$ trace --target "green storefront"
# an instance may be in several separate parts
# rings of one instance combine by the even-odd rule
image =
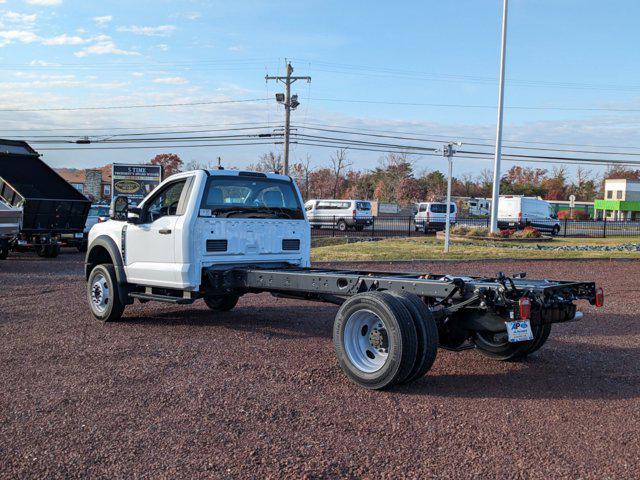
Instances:
[[[629,201],[605,199],[603,200],[595,200],[594,204],[595,218],[606,218],[609,220],[640,220],[640,201]]]

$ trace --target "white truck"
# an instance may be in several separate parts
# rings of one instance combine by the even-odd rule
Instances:
[[[522,273],[512,278],[500,273],[494,278],[413,273],[393,273],[312,268],[310,262],[310,229],[298,188],[289,176],[254,172],[197,170],[174,175],[160,184],[138,207],[129,207],[127,197],[117,197],[112,204],[110,221],[96,224],[90,231],[86,262],[87,300],[92,316],[101,321],[115,321],[121,317],[125,308],[136,300],[190,304],[200,299],[218,315],[233,308],[241,295],[269,292],[273,295],[340,304],[334,323],[333,340],[339,364],[349,379],[366,388],[379,389],[414,380],[425,374],[434,362],[438,347],[457,351],[472,348],[499,360],[522,358],[543,346],[554,323],[580,319],[574,300],[585,300],[597,305],[603,304],[603,292],[590,282],[527,280]]]
[[[522,229],[528,226],[532,227],[555,236],[559,234],[561,229],[560,223],[551,204],[540,198],[510,195],[500,196],[498,204],[498,226],[502,229]]]

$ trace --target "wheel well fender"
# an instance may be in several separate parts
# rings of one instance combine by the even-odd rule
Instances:
[[[114,240],[105,234],[97,237],[88,245],[85,262],[85,276],[87,281],[91,272],[96,265],[108,263],[113,265],[115,270],[118,287],[119,295],[124,304],[128,303],[128,295],[126,274],[124,269],[124,265],[120,251]]]

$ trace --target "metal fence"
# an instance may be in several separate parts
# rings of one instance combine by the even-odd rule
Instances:
[[[431,235],[436,231],[444,230],[444,223],[422,222],[416,222],[413,216],[365,217],[358,217],[357,219],[334,216],[316,217],[310,220],[312,227],[312,237],[340,237],[344,236],[353,237],[405,237]],[[529,224],[544,234],[553,234],[562,237],[589,238],[624,237],[640,236],[640,221],[577,220],[535,221],[519,223],[511,219],[498,219],[500,229],[520,229]],[[472,227],[489,228],[491,220],[487,217],[469,218],[458,217],[454,224]]]

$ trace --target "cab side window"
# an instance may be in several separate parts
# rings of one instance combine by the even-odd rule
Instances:
[[[146,206],[147,216],[148,221],[152,222],[164,216],[170,216],[177,215],[178,207],[183,190],[186,184],[186,179],[174,182],[167,185],[153,197]]]

